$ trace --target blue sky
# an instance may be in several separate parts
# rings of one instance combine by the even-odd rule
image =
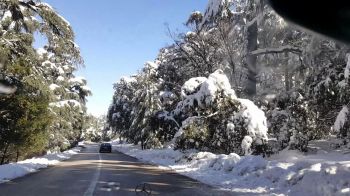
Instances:
[[[104,114],[107,110],[112,98],[113,92],[113,84],[122,76],[128,76],[137,72],[143,65],[147,61],[154,60],[160,48],[172,43],[171,38],[167,35],[166,24],[168,24],[173,31],[185,32],[184,24],[191,12],[196,10],[203,11],[207,5],[207,0],[139,0],[135,1],[125,0],[101,0],[97,1],[85,0],[43,0],[52,6],[65,18],[70,22],[76,35],[76,42],[80,46],[86,67],[81,69],[76,75],[82,75],[88,80],[88,84],[93,92],[93,96],[88,98],[88,111],[94,115]]]

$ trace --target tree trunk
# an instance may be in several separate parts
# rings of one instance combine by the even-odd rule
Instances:
[[[257,60],[257,59],[256,55],[251,54],[251,52],[257,50],[257,46],[258,28],[256,20],[254,23],[249,26],[248,25],[247,34],[247,54],[248,52],[247,58],[248,78],[246,86],[246,91],[247,95],[251,97],[255,95],[256,95],[256,93],[257,73],[258,73],[256,64]]]
[[[285,69],[285,89],[287,93],[289,91],[291,87],[290,83],[291,83],[289,71],[288,64]]]
[[[19,150],[17,148],[16,157],[16,162],[18,162],[20,153],[19,154]]]
[[[287,93],[291,88],[291,74],[289,72],[288,58],[288,54],[286,52],[285,55],[285,89]]]
[[[5,161],[6,156],[9,145],[10,144],[6,144],[4,151],[3,152],[3,156],[2,154],[0,165],[3,165]]]

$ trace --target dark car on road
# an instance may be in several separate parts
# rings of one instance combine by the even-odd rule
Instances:
[[[106,152],[111,153],[112,151],[112,147],[110,143],[102,143],[100,146],[99,152],[101,153]]]

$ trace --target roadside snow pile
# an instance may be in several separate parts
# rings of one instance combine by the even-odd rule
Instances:
[[[57,164],[58,163],[63,160],[69,159],[72,155],[77,154],[80,150],[80,148],[73,148],[73,149],[65,151],[61,153],[53,153],[45,155],[41,157],[36,157],[15,163],[6,164],[4,165],[0,165],[0,183],[6,182],[15,178],[23,176],[30,173],[35,172],[39,169],[48,167],[48,166]]]
[[[149,163],[161,165],[161,168],[167,168],[172,169],[179,173],[198,180],[207,184],[230,190],[236,194],[263,195],[294,195],[307,196],[330,195],[350,195],[350,153],[339,152],[335,151],[325,151],[321,149],[316,153],[307,155],[303,154],[298,151],[293,151],[285,150],[267,159],[260,156],[240,156],[234,153],[227,155],[222,154],[218,155],[209,152],[187,151],[183,152],[179,151],[175,151],[169,148],[163,149],[145,150],[141,150],[139,146],[135,146],[130,144],[118,144],[118,142],[113,142],[114,148],[121,152],[137,158],[142,161]]]

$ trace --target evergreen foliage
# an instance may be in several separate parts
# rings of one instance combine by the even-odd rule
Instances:
[[[63,150],[76,144],[85,128],[86,109],[85,104],[86,98],[91,92],[86,86],[86,81],[74,76],[73,72],[83,63],[79,49],[74,42],[74,33],[68,22],[62,17],[49,5],[40,1],[24,0],[5,0],[0,2],[0,86],[6,91],[0,90],[0,164],[18,160],[38,154],[44,153],[48,150]],[[45,47],[38,49],[34,48],[35,33],[41,33],[47,40]]]
[[[345,144],[349,144],[349,90],[348,86],[350,64],[347,56],[348,48],[335,42],[310,35],[289,25],[271,9],[265,0],[209,0],[206,12],[194,11],[186,22],[189,32],[175,35],[169,31],[175,43],[161,49],[154,63],[146,63],[145,68],[135,75],[123,78],[114,85],[115,93],[107,117],[107,122],[111,131],[133,143],[140,143],[143,148],[170,147],[181,149],[196,149],[218,153],[256,154],[277,152],[286,148],[307,151],[309,140],[326,138],[330,135],[337,135]],[[237,97],[249,98],[251,101]]]

